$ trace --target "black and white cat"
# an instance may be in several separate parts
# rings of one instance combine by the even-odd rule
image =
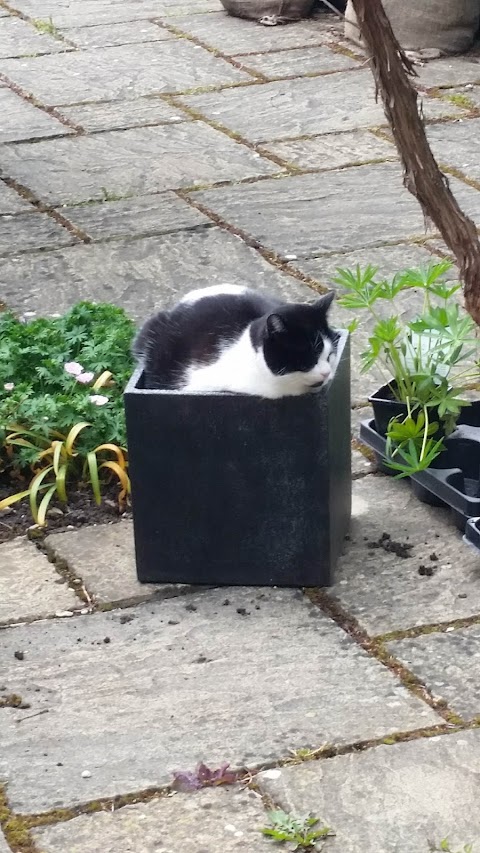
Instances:
[[[184,392],[232,392],[259,396],[272,399],[303,394],[323,384],[332,377],[335,369],[337,333],[329,327],[327,314],[335,294],[331,292],[311,304],[290,304],[238,285],[217,285],[189,292],[172,310],[159,312],[146,322],[134,342],[133,353],[143,363],[146,388],[177,390]]]

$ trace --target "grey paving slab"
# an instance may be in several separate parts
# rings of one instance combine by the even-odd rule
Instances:
[[[37,108],[22,98],[10,89],[6,87],[0,89],[0,113],[2,117],[0,125],[0,143],[44,137],[51,137],[61,135],[71,134],[73,131],[59,121],[42,110]]]
[[[186,96],[182,98],[185,103],[209,118],[213,119],[254,142],[259,142],[298,136],[337,132],[380,125],[385,123],[382,107],[375,103],[373,82],[369,69],[354,71],[340,72],[319,77],[276,82],[250,87],[224,90],[220,92]]]
[[[425,223],[418,203],[403,186],[400,166],[395,163],[380,163],[343,170],[287,177],[281,180],[268,180],[248,185],[225,187],[198,192],[193,196],[229,223],[243,229],[269,248],[283,256],[291,254],[301,257],[311,257],[326,253],[346,252],[391,241],[399,241],[413,235],[425,236]],[[464,184],[457,179],[451,179],[451,187],[459,202],[474,219],[480,222],[480,192]]]
[[[47,33],[42,33],[31,24],[16,17],[0,19],[0,59],[46,53],[64,52],[67,46]]]
[[[14,811],[30,813],[167,783],[175,769],[192,769],[200,759],[214,768],[224,761],[238,767],[270,760],[307,743],[350,742],[434,724],[442,719],[401,685],[394,675],[360,648],[347,634],[296,591],[226,588],[137,606],[135,611],[99,613],[87,618],[41,622],[7,631],[2,638],[3,656],[2,678],[8,683],[15,676],[15,690],[31,704],[30,714],[46,709],[23,726],[16,724],[21,712],[4,708],[0,773],[8,784],[9,801]],[[13,652],[24,644],[28,651],[20,669]],[[85,768],[92,774],[87,780],[81,776]],[[126,623],[125,614],[135,617]]]
[[[28,202],[0,180],[0,215],[20,213],[28,211],[32,211],[35,209]]]
[[[29,17],[45,20],[52,18],[54,25],[58,27],[67,27],[108,24],[147,19],[163,14],[168,14],[178,8],[182,11],[182,7],[170,4],[167,0],[144,0],[140,3],[135,0],[82,0],[82,3],[72,3],[68,0],[15,0],[15,8]],[[194,10],[208,11],[213,4],[217,10],[219,5],[207,2],[196,3],[189,0],[188,5]]]
[[[473,83],[480,83],[480,64],[476,61],[469,60],[461,57],[449,57],[426,63],[425,65],[416,67],[418,78],[418,84],[427,87],[452,87],[460,84]]]
[[[480,734],[477,730],[458,734],[417,740],[402,744],[380,746],[363,752],[281,769],[278,778],[261,780],[261,785],[284,809],[299,814],[311,812],[321,817],[335,831],[335,836],[328,839],[325,849],[333,853],[427,853],[431,841],[437,850],[442,840],[448,837],[451,851],[463,851],[465,845],[472,842],[474,851],[480,831],[480,819],[476,805],[478,801],[478,763],[480,759]]]
[[[467,84],[466,85],[444,90],[441,95],[445,98],[454,97],[459,95],[466,99],[465,105],[469,105],[473,108],[480,109],[480,85]]]
[[[459,119],[468,115],[468,111],[460,106],[455,104],[447,99],[440,97],[432,97],[424,96],[419,99],[419,104],[421,108],[424,118],[428,121],[444,118]]]
[[[132,524],[128,520],[110,525],[86,526],[78,530],[51,534],[46,539],[46,547],[53,558],[67,564],[69,568],[85,585],[97,604],[110,603],[116,605],[123,605],[142,602],[154,597],[161,598],[175,597],[190,589],[183,585],[165,584],[161,585],[141,584],[137,581]]]
[[[387,648],[425,683],[434,695],[447,701],[449,707],[466,720],[480,716],[480,626],[474,625],[471,627],[443,633],[430,634],[411,639],[389,643]]]
[[[396,274],[412,267],[422,267],[440,259],[426,248],[412,243],[399,243],[394,245],[374,246],[342,254],[336,254],[321,256],[309,259],[300,259],[292,263],[303,272],[312,276],[320,282],[340,292],[340,287],[333,282],[339,268],[354,269],[357,264],[364,269],[369,264],[378,269],[377,276],[391,278]],[[455,278],[459,275],[454,267],[448,275]]]
[[[34,211],[23,214],[0,216],[0,255],[13,254],[20,252],[38,249],[72,245],[78,242],[78,238],[48,215]]]
[[[349,545],[339,564],[335,584],[328,592],[333,597],[339,600],[343,608],[353,615],[370,635],[380,635],[421,625],[449,621],[480,613],[480,566],[478,558],[462,541],[446,510],[430,507],[417,500],[406,482],[375,474],[354,483],[354,514]],[[393,541],[411,545],[410,557],[402,558],[378,545],[383,534],[388,534]],[[432,567],[432,577],[418,574],[421,565]]]
[[[64,209],[64,215],[73,223],[95,239],[144,235],[163,234],[200,226],[212,225],[211,220],[172,193],[162,193],[156,195],[99,203]]]
[[[278,271],[239,239],[215,228],[196,232],[185,232],[162,237],[142,238],[129,242],[117,241],[101,244],[81,245],[43,254],[31,254],[5,260],[0,266],[0,292],[8,305],[21,311],[33,310],[43,314],[62,312],[82,298],[111,302],[123,306],[136,320],[143,320],[157,309],[191,289],[224,282],[243,284],[283,294],[286,299],[304,301],[312,298],[312,291],[297,280]]]
[[[266,853],[268,846],[258,829],[265,824],[265,815],[260,798],[251,792],[217,788],[198,792],[192,795],[178,794],[172,797],[123,808],[112,814],[103,812],[90,816],[82,816],[66,823],[37,831],[33,834],[43,853],[104,853],[126,853],[133,850],[137,853],[152,853],[155,849],[162,853],[199,853],[204,850],[210,853],[235,853],[247,850],[251,853]]]
[[[101,48],[93,50],[21,59],[3,60],[0,68],[9,78],[47,105],[62,105],[88,101],[123,99],[161,92],[173,92],[193,88],[252,80],[250,75],[241,72],[225,61],[186,40],[146,42],[141,49],[134,45],[124,45]]]
[[[0,545],[0,622],[6,624],[35,618],[39,619],[55,613],[78,607],[81,603],[75,595],[64,583],[44,554],[40,553],[33,544],[22,538]],[[3,663],[2,665],[2,685],[4,680]]]
[[[1,830],[0,831],[0,853],[11,853],[10,849],[7,845],[5,838]]]
[[[398,155],[395,146],[367,131],[360,130],[322,135],[308,139],[290,141],[264,145],[263,148],[290,163],[303,169],[332,169],[369,162],[390,159],[397,159]]]
[[[362,453],[360,449],[355,446],[352,450],[352,476],[355,480],[376,471],[376,464],[367,456]],[[351,409],[351,431],[352,437],[357,443],[359,440],[359,428],[362,421],[372,418],[370,406],[363,406]]]
[[[323,19],[309,20],[298,22],[291,26],[281,27],[260,27],[256,22],[229,17],[223,10],[215,14],[177,16],[167,22],[182,32],[198,38],[210,47],[231,55],[255,53],[295,47],[303,48],[309,45],[328,44],[339,30]]]
[[[62,34],[80,48],[88,49],[136,43],[171,40],[174,36],[167,30],[149,21],[131,21],[123,23],[115,23],[104,25],[98,25],[82,27],[62,28]]]
[[[449,123],[436,125],[428,129],[428,137],[434,153],[438,160],[447,165],[453,166],[465,173],[467,177],[479,181],[480,177],[480,165],[479,161],[480,147],[480,119],[472,119],[457,123]]]
[[[366,457],[357,449],[353,447],[352,452],[352,478],[357,479],[372,473],[375,467],[370,460]]]
[[[339,71],[351,68],[358,67],[358,62],[343,54],[335,52],[327,47],[318,46],[309,48],[299,48],[266,53],[251,54],[234,57],[240,62],[272,79],[316,73]]]
[[[200,122],[186,122],[173,125],[152,126],[58,140],[30,145],[19,145],[6,149],[2,156],[3,174],[15,179],[33,191],[38,197],[55,205],[103,199],[105,195],[124,196],[148,193],[200,183],[206,183],[272,174],[280,170],[278,166],[260,157],[246,147],[235,142],[222,133]]]
[[[72,121],[88,131],[101,131],[113,129],[124,129],[137,126],[152,125],[163,123],[172,123],[191,120],[189,115],[171,106],[158,98],[152,97],[145,97],[140,99],[87,104],[70,107],[66,106],[56,110],[64,117]]]

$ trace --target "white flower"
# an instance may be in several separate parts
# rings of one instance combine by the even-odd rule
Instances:
[[[94,373],[92,372],[84,372],[77,375],[76,376],[76,380],[81,383],[84,384],[88,384],[92,381],[94,377]]]
[[[92,395],[88,397],[89,401],[98,406],[100,406],[104,405],[109,402],[109,398],[107,396],[101,395]]]
[[[13,382],[8,382],[4,384],[4,390],[8,391],[12,391],[13,390],[15,386]]]
[[[64,370],[69,374],[73,376],[77,376],[83,373],[83,369],[82,365],[76,362],[69,362],[64,364]]]

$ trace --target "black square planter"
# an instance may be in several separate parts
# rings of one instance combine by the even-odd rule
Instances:
[[[333,380],[323,389],[301,396],[270,400],[238,394],[184,394],[180,392],[142,389],[142,370],[133,375],[125,391],[125,401],[137,571],[140,582],[224,585],[329,586],[350,520],[351,508],[350,384],[349,338],[343,332],[339,344],[339,363]]]

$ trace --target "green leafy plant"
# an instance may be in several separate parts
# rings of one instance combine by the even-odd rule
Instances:
[[[40,32],[44,34],[48,34],[54,37],[58,37],[60,34],[59,30],[53,22],[51,15],[48,19],[49,20],[35,19],[32,20],[33,26]]]
[[[390,421],[387,432],[387,464],[397,472],[397,476],[408,476],[429,467],[444,448],[442,436],[448,436],[454,428],[462,407],[469,404],[463,397],[469,371],[460,369],[463,363],[477,354],[476,325],[454,299],[461,286],[444,280],[451,266],[450,262],[442,261],[420,269],[409,269],[387,280],[377,277],[377,269],[371,266],[354,270],[338,269],[335,282],[346,291],[337,300],[343,308],[367,311],[375,321],[368,342],[368,347],[361,355],[363,373],[379,367],[393,399],[406,405],[407,416],[398,416]],[[422,311],[411,319],[406,319],[396,301],[404,292],[414,289],[424,294]],[[354,332],[360,324],[357,318],[350,327]],[[381,308],[386,305],[389,310],[387,317]]]
[[[444,839],[438,843],[438,847],[436,843],[430,843],[429,845],[430,853],[473,853],[474,849],[473,844],[471,843],[466,844],[459,850],[454,851],[450,845],[448,839]]]
[[[268,816],[271,826],[261,828],[261,832],[273,840],[280,843],[287,843],[292,850],[311,850],[320,849],[319,845],[323,843],[327,837],[334,834],[329,827],[324,825],[319,827],[320,819],[311,815],[303,816],[292,815],[282,810],[268,811]]]
[[[101,501],[102,483],[115,479],[119,485],[119,502],[123,503],[130,490],[122,393],[133,367],[130,349],[135,329],[133,323],[122,310],[114,306],[81,302],[62,317],[23,322],[8,312],[0,314],[0,469],[5,477],[29,479],[26,487],[0,502],[1,509],[27,497],[36,523],[45,524],[47,508],[54,496],[64,504],[67,500],[69,487],[88,484],[98,505]]]

